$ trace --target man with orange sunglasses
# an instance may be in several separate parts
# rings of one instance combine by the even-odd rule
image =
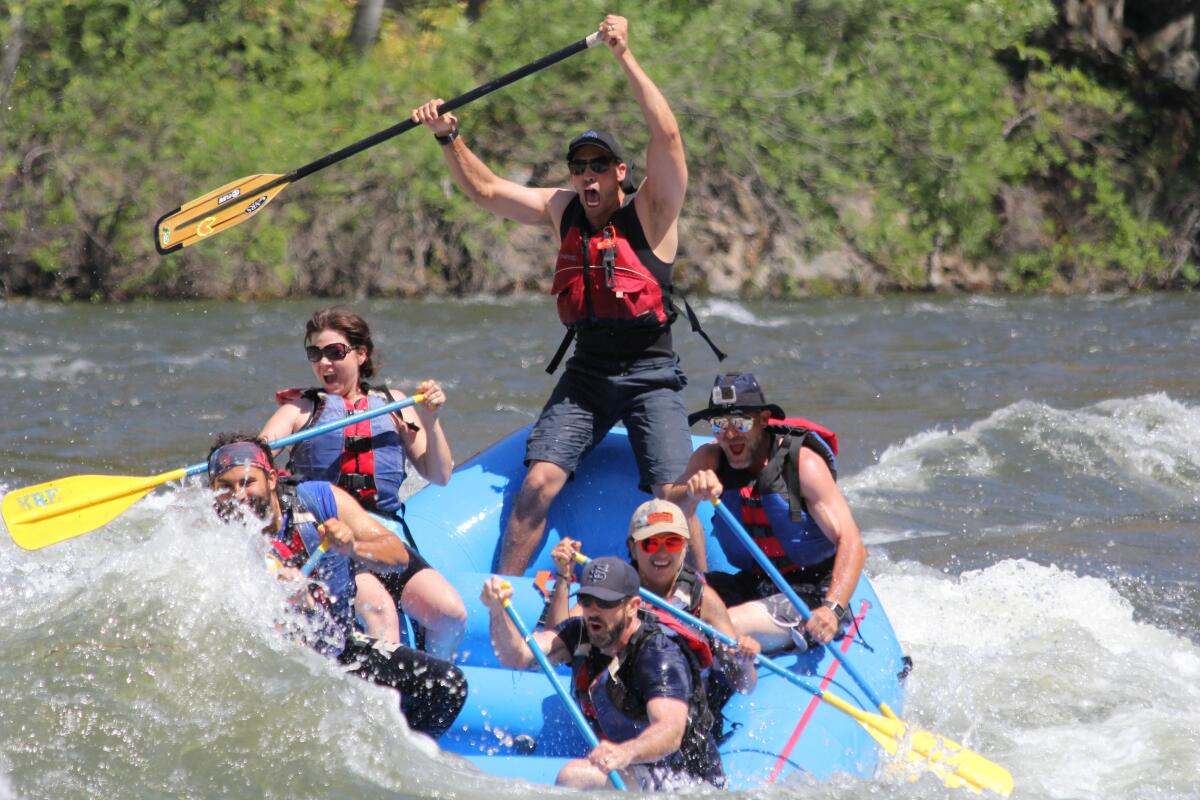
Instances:
[[[709,641],[713,657],[713,668],[707,676],[709,704],[720,726],[719,710],[736,690],[747,694],[757,685],[754,658],[761,650],[760,644],[751,636],[738,636],[725,604],[701,574],[685,562],[691,536],[686,518],[679,506],[664,500],[653,499],[640,505],[632,516],[627,544],[630,557],[638,572],[642,588],[668,600],[671,604],[701,619],[739,643],[736,652]],[[546,621],[549,628],[580,612],[578,605],[568,611],[568,594],[573,575],[574,559],[581,543],[564,537],[551,553],[557,567],[557,576]],[[667,612],[658,612],[661,620]]]

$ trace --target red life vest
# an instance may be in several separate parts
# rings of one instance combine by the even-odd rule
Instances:
[[[655,255],[646,238],[635,208],[635,198],[627,201],[610,219],[608,224],[597,234],[591,230],[580,200],[576,195],[564,211],[560,226],[560,245],[551,292],[556,296],[559,318],[569,329],[546,371],[553,374],[577,331],[585,338],[590,332],[614,337],[605,347],[620,359],[637,359],[648,351],[661,350],[663,356],[673,352],[669,328],[679,313],[671,298],[679,293],[692,331],[701,336],[720,361],[726,357],[701,328],[698,317],[671,282],[672,262],[664,262]]]
[[[551,292],[556,295],[559,318],[566,326],[577,329],[600,328],[626,328],[657,329],[668,327],[676,316],[670,302],[669,276],[672,263],[659,260],[647,243],[633,201],[619,209],[600,233],[591,233],[578,196],[564,210],[559,250]],[[664,287],[651,268],[656,268],[668,281]]]

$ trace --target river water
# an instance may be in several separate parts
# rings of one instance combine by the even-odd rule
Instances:
[[[756,372],[770,400],[839,431],[842,484],[870,549],[867,570],[915,666],[904,717],[957,740],[1011,769],[1019,798],[1200,798],[1200,406],[1200,305],[1192,295],[1064,298],[846,299],[754,304],[715,300],[699,303],[707,329],[731,355],[725,367]],[[270,624],[279,599],[244,531],[214,525],[200,489],[167,489],[149,496],[102,530],[31,553],[0,536],[0,799],[121,797],[526,798],[529,786],[488,777],[403,730],[393,698],[275,635]],[[0,305],[0,491],[83,473],[151,475],[202,460],[214,432],[257,429],[273,408],[276,388],[309,385],[312,375],[300,349],[304,319],[320,304],[315,302],[138,304],[125,306]],[[389,384],[408,389],[427,376],[442,380],[450,400],[443,417],[459,461],[534,418],[552,383],[542,369],[561,337],[548,299],[367,302],[352,305],[372,323]],[[754,798],[963,797],[930,779],[907,785],[880,779],[757,789]],[[701,342],[680,325],[675,334],[692,384],[685,390],[689,409],[703,405],[717,365]]]

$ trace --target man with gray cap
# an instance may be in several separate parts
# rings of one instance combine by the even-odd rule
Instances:
[[[551,292],[556,295],[559,317],[569,330],[547,370],[553,373],[574,337],[576,350],[528,438],[525,459],[528,470],[509,519],[498,560],[499,573],[522,574],[542,539],[549,508],[582,459],[619,420],[625,423],[638,465],[640,485],[658,496],[683,469],[692,450],[681,393],[686,381],[673,347],[670,327],[677,313],[672,301],[672,270],[679,242],[678,219],[686,193],[687,171],[679,127],[665,98],[638,64],[628,46],[628,21],[612,14],[600,22],[599,33],[623,69],[650,131],[644,178],[634,194],[629,163],[613,134],[590,129],[575,137],[567,147],[570,189],[534,188],[498,177],[466,146],[454,114],[437,114],[441,99],[431,100],[412,112],[412,119],[432,129],[456,183],[482,208],[519,223],[550,226],[560,243]],[[688,316],[694,331],[700,326],[689,307]],[[702,541],[694,554],[703,565]]]
[[[713,531],[730,563],[741,570],[736,574],[713,572],[706,576],[711,587],[724,599],[737,633],[755,637],[768,652],[791,647],[806,648],[810,641],[827,645],[852,618],[849,603],[865,562],[866,550],[846,500],[836,485],[836,434],[808,420],[786,418],[780,406],[768,403],[758,382],[750,372],[717,375],[707,407],[689,416],[689,423],[708,420],[717,442],[697,448],[675,486],[673,500],[693,513],[698,502],[716,497],[735,515],[803,601],[813,608],[807,623],[761,568],[720,515],[714,516]]]
[[[573,690],[582,711],[602,741],[586,757],[569,761],[559,772],[557,784],[584,789],[605,787],[611,770],[619,770],[625,779],[645,791],[663,791],[705,783],[723,788],[725,779],[712,730],[712,718],[696,658],[672,630],[659,625],[654,615],[641,607],[638,573],[630,564],[616,557],[598,557],[583,568],[577,599],[583,611],[552,629],[533,633],[528,645],[504,612],[503,601],[512,595],[511,586],[496,576],[485,582],[480,598],[489,609],[491,642],[502,665],[525,670],[536,662],[528,646],[540,647],[552,663],[571,663]]]

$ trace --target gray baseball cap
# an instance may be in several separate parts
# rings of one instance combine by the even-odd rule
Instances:
[[[626,561],[616,557],[609,556],[594,559],[585,566],[576,595],[588,595],[605,601],[618,600],[639,596],[640,582],[636,569]]]

